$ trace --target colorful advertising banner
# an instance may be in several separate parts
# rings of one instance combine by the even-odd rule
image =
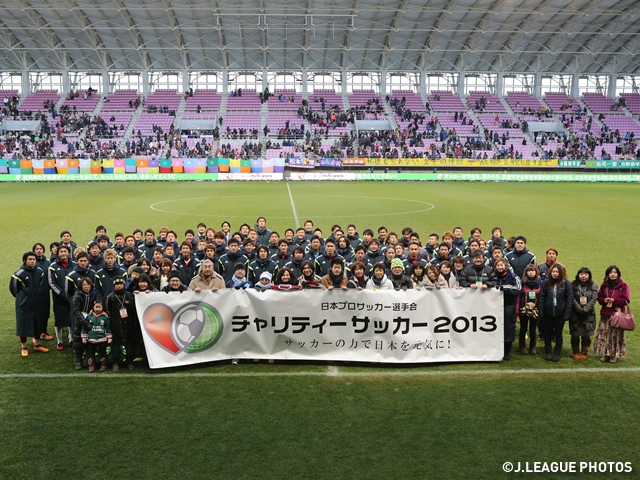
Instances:
[[[581,168],[584,166],[582,160],[572,160],[560,159],[558,162],[558,166],[564,168]]]
[[[154,293],[136,295],[136,304],[150,367],[163,368],[230,359],[259,359],[381,362],[398,364],[471,361],[500,361],[503,356],[503,292],[494,289],[483,291],[446,289],[433,291],[351,290],[258,291],[228,289],[214,292]]]
[[[321,167],[336,168],[342,168],[342,159],[338,158],[319,158],[317,162],[317,166]]]
[[[414,158],[389,159],[383,158],[366,158],[366,165],[371,166],[401,167],[418,166],[436,167],[445,166],[487,167],[558,167],[558,159],[521,160],[513,159],[498,159],[476,160],[457,158],[436,159]]]
[[[216,181],[218,178],[218,174],[187,174],[183,173],[163,174],[148,174],[125,173],[121,174],[42,174],[14,175],[0,175],[0,182],[65,182],[74,181],[78,182],[95,181]]]
[[[294,157],[289,157],[288,162],[289,167],[294,168],[315,168],[315,160],[310,158]]]
[[[587,160],[586,163],[585,168],[590,169],[640,169],[640,160]]]

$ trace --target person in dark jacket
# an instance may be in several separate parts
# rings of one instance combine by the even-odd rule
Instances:
[[[267,245],[270,238],[271,232],[266,226],[266,218],[261,216],[262,217],[258,217],[255,225],[255,229],[257,232],[257,236],[256,241],[257,245]]]
[[[298,278],[300,286],[304,289],[321,289],[322,287],[321,283],[322,279],[315,274],[315,270],[313,262],[310,260],[306,260],[302,262],[300,269],[301,274]]]
[[[483,251],[478,248],[471,253],[472,260],[472,264],[466,267],[459,273],[458,280],[460,286],[462,287],[483,290],[497,286],[497,279],[494,270],[490,267],[485,265],[485,259]]]
[[[383,253],[380,249],[380,243],[378,239],[374,238],[369,241],[368,250],[365,259],[366,264],[372,268],[374,264],[384,261],[384,257]]]
[[[516,306],[522,287],[522,283],[520,278],[514,275],[505,259],[500,259],[496,261],[494,268],[497,279],[496,288],[504,292],[504,360],[510,360],[510,358],[512,344],[515,340],[516,320]]]
[[[89,265],[91,269],[95,272],[103,268],[104,264],[103,254],[98,244],[93,241],[89,244],[87,252],[89,253],[88,259],[89,257]]]
[[[49,268],[48,274],[48,282],[52,292],[54,320],[54,328],[58,347],[62,347],[63,333],[63,328],[71,326],[71,300],[66,294],[66,290],[67,276],[73,271],[75,264],[70,258],[70,251],[68,247],[64,245],[60,245],[58,249],[58,260],[52,263]],[[68,336],[69,343],[72,343],[73,332],[69,331]]]
[[[327,275],[330,270],[331,260],[338,258],[344,260],[342,257],[336,254],[336,245],[334,239],[328,239],[325,243],[325,249],[324,253],[319,256],[315,259],[316,270],[316,274],[321,277]],[[312,244],[313,246],[313,239]]]
[[[277,268],[281,268],[285,267],[285,265],[293,260],[292,256],[289,252],[289,246],[288,242],[284,239],[280,239],[278,243],[279,251],[278,253],[271,256],[271,260],[275,261]]]
[[[240,262],[234,266],[234,273],[230,280],[225,283],[226,288],[232,288],[238,290],[244,290],[252,287],[252,283],[247,280],[246,271],[246,265]]]
[[[65,291],[66,297],[72,300],[75,293],[79,288],[79,283],[80,279],[85,278],[91,279],[92,283],[95,283],[96,275],[95,271],[91,268],[90,264],[89,255],[85,252],[79,252],[76,256],[76,262],[77,262],[72,271],[66,278]],[[76,317],[73,308],[73,304],[72,302],[70,312],[71,317],[70,336],[76,331],[75,324]],[[70,341],[70,346],[74,346],[72,337]]]
[[[344,258],[346,265],[350,265],[355,259],[355,255],[353,249],[350,245],[346,237],[342,236],[337,241],[337,247],[336,251],[338,255]]]
[[[36,255],[36,265],[41,268],[45,275],[45,281],[42,286],[40,293],[38,320],[38,328],[41,340],[52,340],[54,337],[48,334],[48,323],[50,315],[51,301],[50,288],[47,277],[51,263],[52,263],[45,255],[46,250],[44,244],[39,242],[34,244],[32,250]]]
[[[370,279],[366,274],[366,269],[365,264],[359,261],[355,261],[350,267],[351,275],[347,284],[347,288],[361,290],[365,289],[367,281]]]
[[[47,354],[49,350],[40,344],[40,332],[38,329],[38,320],[39,308],[38,304],[45,279],[44,273],[37,265],[37,258],[35,253],[30,251],[23,255],[23,265],[12,276],[10,282],[10,292],[15,298],[16,330],[16,334],[19,338],[21,345],[21,355],[24,357],[28,356],[27,337],[31,337],[34,345],[34,351],[39,351]]]
[[[82,370],[82,359],[87,349],[86,345],[82,341],[82,332],[83,326],[86,331],[91,331],[91,325],[86,319],[88,313],[92,311],[94,305],[98,299],[97,293],[92,280],[89,278],[80,278],[78,281],[78,287],[72,299],[73,309],[75,317],[75,326],[73,334],[73,346],[75,369]]]
[[[143,244],[138,247],[139,258],[146,258],[150,261],[153,257],[153,252],[159,245],[155,237],[155,233],[153,229],[148,228],[145,233],[145,240]]]
[[[139,323],[137,319],[137,315],[134,294],[125,290],[125,283],[123,278],[115,278],[113,284],[113,292],[108,295],[106,299],[105,306],[106,312],[111,320],[111,326],[113,335],[112,352],[112,368],[114,372],[119,372],[119,367],[120,355],[123,349],[125,355],[129,370],[134,370],[135,367],[133,362],[142,344],[142,340]]]
[[[169,283],[161,290],[166,293],[176,292],[181,293],[188,290],[188,286],[183,284],[181,280],[181,276],[176,270],[172,270],[169,275]]]
[[[514,250],[506,254],[506,258],[517,277],[522,278],[526,265],[531,264],[536,265],[536,256],[526,248],[527,239],[523,236],[518,236],[515,240],[515,245]]]
[[[403,263],[400,259],[394,258],[391,263],[391,271],[392,275],[389,278],[391,281],[395,290],[404,290],[413,289],[413,283],[410,278],[404,275],[404,267]]]
[[[291,261],[290,261],[283,266],[289,268],[290,268],[298,278],[301,276],[301,270],[302,264],[306,261],[305,256],[305,252],[303,248],[296,246],[293,250],[292,257]]]
[[[573,307],[569,324],[571,336],[571,343],[574,360],[586,361],[588,352],[591,345],[591,338],[594,334],[596,322],[596,318],[595,305],[597,300],[598,286],[592,279],[592,274],[589,268],[583,267],[578,270],[572,285],[574,294],[573,301]],[[579,347],[582,339],[582,349]]]
[[[563,330],[565,322],[570,318],[573,306],[573,289],[570,282],[565,277],[565,270],[561,266],[556,264],[551,267],[549,271],[548,278],[542,283],[541,287],[539,303],[540,309],[540,321],[543,325],[545,348],[545,360],[557,362],[560,361],[563,342]],[[552,345],[552,338],[555,338],[556,344],[554,348]]]
[[[347,233],[346,237],[349,243],[354,250],[357,246],[362,244],[362,240],[360,237],[354,224],[350,224],[347,228]]]
[[[180,255],[174,262],[174,267],[179,274],[182,284],[188,285],[193,278],[198,273],[200,266],[200,261],[198,261],[192,253],[193,248],[189,241],[184,241],[180,247]],[[238,242],[236,240],[236,250],[238,246]]]
[[[113,283],[116,278],[121,278],[124,284],[127,274],[125,270],[117,264],[117,255],[115,251],[111,249],[109,249],[104,252],[104,268],[96,272],[96,288],[99,292],[99,295],[104,301],[113,290]]]
[[[234,275],[234,270],[237,263],[241,263],[245,265],[245,269],[248,268],[248,259],[239,251],[239,241],[235,238],[231,238],[228,242],[228,252],[220,258],[223,269],[222,275],[225,281],[225,283],[232,279]]]
[[[278,265],[269,257],[269,251],[268,247],[264,245],[260,245],[256,250],[257,258],[249,264],[248,280],[253,284],[256,284],[264,272],[269,272],[273,278]]]
[[[519,345],[521,354],[537,354],[536,344],[536,329],[538,324],[539,310],[538,302],[539,298],[541,281],[540,280],[538,268],[533,265],[526,265],[524,273],[522,289],[517,307],[516,313],[520,320]],[[527,331],[529,334],[529,349],[526,348],[526,339]]]

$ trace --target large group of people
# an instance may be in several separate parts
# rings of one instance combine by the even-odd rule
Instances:
[[[588,267],[579,268],[572,282],[564,265],[559,262],[556,248],[547,249],[544,261],[538,265],[536,255],[528,250],[525,236],[503,237],[501,228],[495,226],[488,241],[482,238],[481,228],[473,228],[466,240],[461,226],[440,235],[432,232],[423,246],[419,233],[408,226],[398,234],[381,225],[376,233],[367,227],[360,236],[355,225],[333,225],[327,236],[309,220],[297,229],[287,228],[282,235],[267,228],[265,217],[259,217],[253,227],[244,223],[233,233],[229,222],[223,222],[218,230],[201,223],[185,232],[182,240],[169,228],[137,230],[130,234],[119,232],[110,238],[104,225],[97,226],[95,237],[83,248],[74,243],[70,231],[62,231],[59,240],[49,244],[49,256],[43,243],[38,242],[23,256],[22,265],[11,278],[10,289],[15,298],[17,334],[20,338],[22,356],[29,356],[27,337],[32,337],[34,352],[49,352],[42,342],[55,339],[57,351],[72,347],[76,369],[83,369],[85,358],[90,371],[107,369],[106,346],[110,347],[113,369],[118,372],[121,355],[125,357],[129,368],[134,369],[133,359],[144,350],[133,296],[156,291],[171,292],[217,290],[222,288],[268,290],[336,289],[381,290],[499,289],[504,292],[504,360],[509,360],[519,321],[519,351],[523,354],[537,354],[537,341],[544,340],[544,360],[560,361],[565,323],[569,322],[573,359],[586,360],[595,333],[594,352],[602,356],[600,360],[613,363],[627,354],[624,331],[611,325],[609,320],[616,311],[624,310],[631,298],[618,266],[608,266],[601,284],[596,284]],[[55,337],[48,332],[51,304],[53,308]],[[601,306],[599,325],[596,332],[596,304]]]

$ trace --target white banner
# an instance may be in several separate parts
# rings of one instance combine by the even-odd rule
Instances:
[[[290,172],[290,180],[301,181],[315,180],[316,181],[350,181],[355,180],[355,173],[351,172]]]
[[[420,363],[474,361],[500,361],[503,356],[503,293],[496,290],[481,291],[448,289],[433,291],[336,290],[284,291],[258,292],[252,289],[241,291],[228,289],[215,292],[154,293],[136,295],[136,302],[150,367],[161,368],[231,359],[326,360],[401,363]]]
[[[218,173],[218,181],[282,181],[284,177],[284,173]]]

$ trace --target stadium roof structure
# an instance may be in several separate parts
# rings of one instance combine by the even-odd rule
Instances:
[[[640,71],[637,53],[640,48],[640,3],[636,0],[390,0],[191,0],[187,1],[149,0],[142,2],[119,0],[5,0],[0,6],[0,71],[37,71],[174,70],[302,71],[475,72],[634,74]]]

